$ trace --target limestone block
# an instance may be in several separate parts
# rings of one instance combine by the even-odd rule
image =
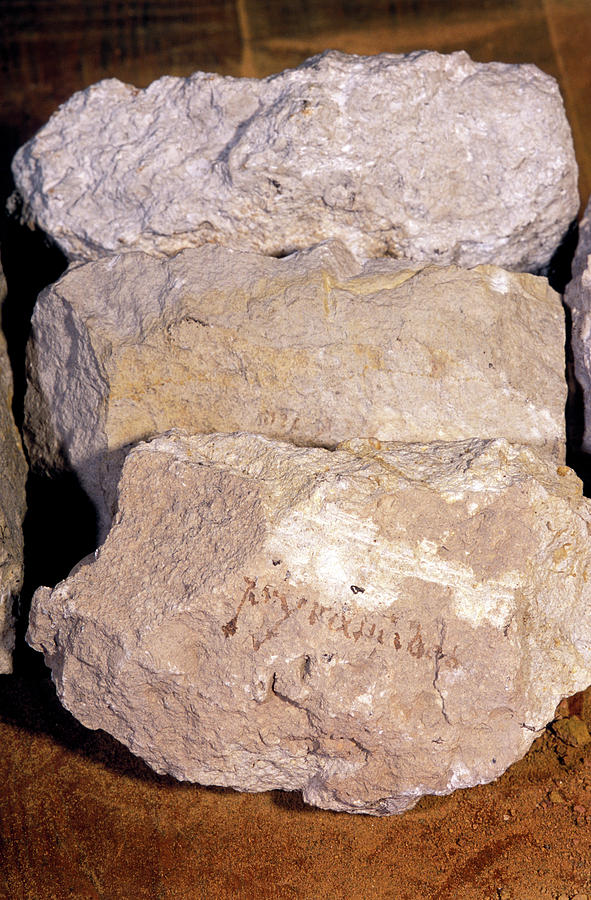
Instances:
[[[135,252],[75,266],[40,296],[34,312],[28,362],[25,432],[31,463],[49,472],[72,466],[97,505],[104,525],[111,518],[102,483],[109,483],[123,447],[175,427],[198,433],[247,430],[304,445],[331,446],[355,436],[408,441],[494,437],[535,445],[562,463],[564,456],[564,328],[561,301],[544,278],[485,266],[466,271],[456,267],[403,268],[394,260],[372,260],[362,266],[339,242],[330,242],[280,260],[211,246],[184,251],[169,260]]]
[[[425,794],[441,794],[493,780],[524,753],[552,717],[559,701],[591,683],[591,508],[574,473],[504,439],[407,444],[357,440],[333,450],[301,448],[249,434],[193,436],[174,431],[130,451],[119,486],[119,508],[105,543],[53,590],[43,586],[34,595],[28,637],[30,645],[44,653],[62,702],[86,727],[106,729],[159,772],[181,779],[251,791],[275,789],[301,790],[306,802],[330,809],[379,815],[404,811]]]
[[[583,392],[584,414],[584,430],[582,449],[588,453],[591,452],[591,284],[591,201],[579,226],[579,240],[572,267],[572,278],[565,290],[565,302],[571,311],[572,321],[571,341],[574,361],[575,376]]]
[[[26,465],[20,439],[12,414],[12,400],[13,390],[12,375],[4,336],[0,329],[0,675],[12,672],[12,655],[14,644],[14,633],[13,604],[21,589],[23,577],[23,549],[22,526],[26,505],[25,493]],[[6,282],[0,266],[0,309],[6,294]]]
[[[475,64],[464,51],[445,55],[429,51],[362,57],[331,51],[307,60],[299,67],[262,80],[232,78],[199,71],[188,78],[163,77],[142,91],[111,78],[74,95],[16,155],[12,170],[28,218],[45,230],[71,259],[87,259],[132,249],[170,255],[183,248],[215,242],[237,249],[278,256],[337,237],[360,259],[387,256],[468,266],[491,262],[510,269],[537,271],[547,263],[578,210],[577,171],[570,131],[556,81],[531,65]]]

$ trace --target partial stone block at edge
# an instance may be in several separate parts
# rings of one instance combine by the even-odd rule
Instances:
[[[22,525],[26,507],[25,486],[27,468],[19,435],[15,425],[12,413],[13,382],[4,336],[0,330],[0,545],[0,674],[9,674],[12,670],[12,656],[14,645],[14,631],[13,604],[21,589],[23,577],[23,548]],[[6,295],[6,282],[0,266],[0,309]]]

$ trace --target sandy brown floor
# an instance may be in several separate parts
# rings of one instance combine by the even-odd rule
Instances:
[[[591,744],[579,745],[567,729],[566,742],[548,730],[525,757],[494,784],[457,792],[446,798],[426,798],[405,815],[381,819],[324,812],[303,806],[299,796],[277,792],[252,795],[179,783],[156,775],[105,734],[85,731],[57,704],[49,680],[12,677],[0,700],[0,777],[5,785],[0,829],[0,898],[49,898],[244,898],[327,898],[388,898],[392,900],[533,900],[591,894]],[[571,700],[591,728],[591,693]]]
[[[86,731],[59,706],[45,668],[22,647],[22,624],[16,675],[0,677],[0,898],[42,900],[69,898],[188,898],[391,898],[395,900],[529,900],[591,896],[591,743],[577,743],[577,715],[591,728],[591,690],[562,705],[560,722],[535,743],[528,755],[494,784],[456,793],[449,798],[428,798],[403,816],[384,819],[333,814],[304,807],[297,795],[274,794],[249,795],[182,784],[157,776],[105,734]],[[69,94],[100,78],[115,76],[142,86],[163,74],[187,74],[198,68],[238,75],[265,75],[328,47],[359,53],[402,52],[421,47],[443,50],[467,49],[475,59],[535,63],[559,79],[573,131],[581,171],[580,188],[585,203],[591,188],[591,0],[330,0],[285,2],[254,0],[135,0],[123,3],[112,0],[4,0],[0,5],[0,195],[10,191],[9,162],[13,153]],[[31,494],[33,508],[28,526],[27,579],[23,610],[36,584],[56,582],[86,549],[75,519],[69,530],[52,520],[57,496],[36,486]],[[33,236],[26,240],[4,223],[2,257],[9,279],[10,328],[17,386],[22,385],[22,351],[28,315],[38,288],[58,275],[62,261],[54,257],[43,270],[35,265],[43,243]]]

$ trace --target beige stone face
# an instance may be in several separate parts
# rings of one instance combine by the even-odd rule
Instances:
[[[16,155],[12,170],[28,217],[46,231],[71,259],[86,259],[135,250],[171,255],[184,248],[213,242],[239,249],[280,256],[327,239],[340,239],[358,259],[390,256],[418,263],[473,265],[489,262],[520,271],[536,271],[546,265],[578,210],[577,173],[571,134],[556,81],[532,65],[475,64],[464,52],[442,55],[434,52],[358,57],[332,51],[310,59],[297,68],[263,80],[230,78],[199,71],[187,79],[163,77],[142,91],[111,78],[74,95]]]
[[[560,698],[586,687],[591,679],[591,597],[590,506],[573,471],[502,440],[400,445],[356,440],[336,450],[298,448],[250,434],[189,436],[176,432],[135,448],[127,457],[120,482],[118,511],[105,544],[53,590],[40,587],[33,600],[28,641],[45,655],[63,704],[88,727],[106,729],[157,770],[182,779],[252,791],[271,789],[302,790],[306,802],[332,809],[381,815],[404,811],[425,794],[441,794],[494,779],[523,754],[552,717]]]
[[[362,266],[336,241],[281,260],[211,246],[182,252],[170,260],[132,253],[71,268],[63,278],[41,295],[35,308],[29,352],[26,428],[29,453],[35,466],[53,470],[65,464],[76,470],[107,523],[110,516],[105,490],[118,466],[121,448],[176,426],[194,432],[247,430],[304,445],[331,447],[354,436],[403,441],[448,440],[498,436],[535,446],[560,463],[564,456],[564,329],[562,304],[545,279],[486,266],[466,271],[455,266],[408,269],[391,260],[372,261]]]
[[[26,465],[19,436],[12,416],[12,399],[13,391],[12,376],[4,336],[0,330],[0,674],[10,673],[12,669],[12,654],[14,643],[14,622],[12,614],[13,603],[21,588],[23,576],[23,555],[22,522],[25,512],[25,491]],[[6,294],[6,283],[0,267],[0,309]]]

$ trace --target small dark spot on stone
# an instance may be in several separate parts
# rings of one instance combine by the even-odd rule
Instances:
[[[362,587],[355,585],[351,585],[350,587],[351,591],[355,594],[360,593],[364,593],[365,589]]]
[[[496,762],[496,758],[492,758],[492,763],[495,764]]]
[[[275,566],[279,565],[281,564],[281,560],[272,560],[272,565]]]

